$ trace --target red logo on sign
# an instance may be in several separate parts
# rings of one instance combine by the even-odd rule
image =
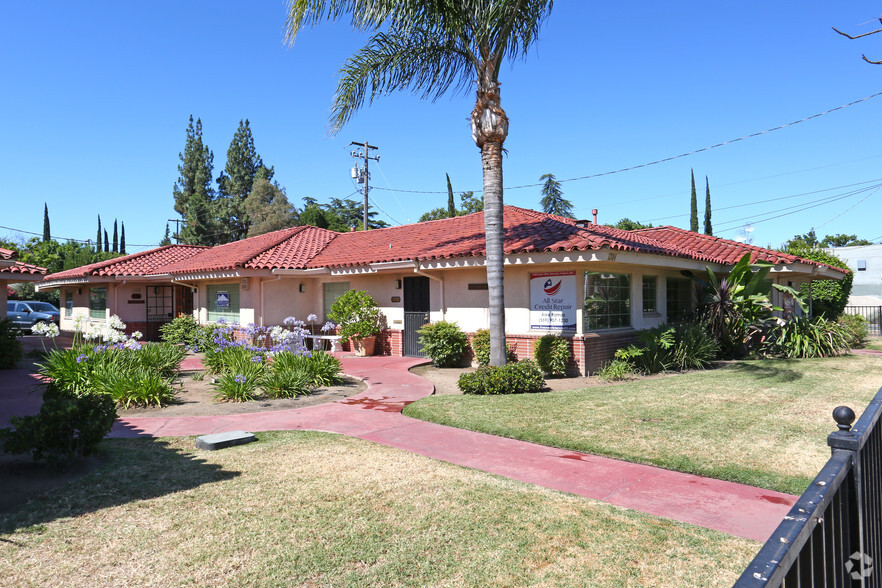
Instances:
[[[553,284],[551,278],[545,282],[543,287],[544,291],[547,295],[552,296],[556,295],[559,290],[561,286],[561,281],[559,281],[555,284]]]

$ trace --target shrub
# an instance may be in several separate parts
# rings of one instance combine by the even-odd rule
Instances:
[[[431,358],[434,366],[439,367],[453,367],[458,365],[463,355],[468,348],[468,336],[460,330],[456,322],[440,322],[427,324],[418,330],[420,344],[427,356]]]
[[[306,361],[311,358],[285,353],[280,353],[275,356],[263,379],[262,387],[265,394],[271,398],[291,398],[309,393],[314,387],[311,374]]]
[[[143,346],[138,351],[134,352],[134,356],[138,361],[138,365],[142,367],[154,370],[162,377],[169,378],[177,376],[182,361],[186,353],[182,347],[169,343],[152,343]]]
[[[480,329],[472,336],[471,345],[475,358],[479,366],[489,366],[490,360],[490,334],[488,329]],[[510,363],[516,360],[514,352],[510,345],[507,344],[507,359]]]
[[[868,340],[869,334],[868,322],[866,318],[860,315],[841,314],[837,322],[848,331],[848,346],[851,348],[861,348],[865,347]]]
[[[341,365],[339,360],[329,353],[322,351],[316,351],[309,356],[306,364],[311,381],[311,384],[317,387],[323,387],[335,385],[341,382],[340,374],[341,370]]]
[[[840,355],[848,350],[848,343],[851,333],[847,328],[835,322],[829,321],[822,318],[793,317],[789,320],[785,321],[772,331],[770,338],[766,342],[764,351],[788,358],[813,358]]]
[[[533,360],[525,360],[517,363],[510,363],[503,366],[489,366],[481,367],[474,372],[461,374],[457,385],[464,394],[473,394],[492,395],[503,394],[532,393],[540,391],[546,385],[542,372]]]
[[[338,324],[338,333],[343,340],[352,338],[357,339],[377,335],[379,331],[380,312],[374,300],[365,290],[349,290],[335,300],[331,307],[328,318]]]
[[[673,367],[679,371],[683,371],[691,369],[707,369],[717,357],[720,351],[720,347],[707,331],[703,325],[696,323],[684,323],[677,326],[675,333],[675,343],[672,356]]]
[[[549,376],[564,376],[571,359],[570,346],[569,340],[558,335],[552,334],[548,334],[541,337],[534,342],[533,349],[534,357],[537,363],[544,373]]]
[[[110,396],[118,406],[129,408],[133,406],[140,406],[145,407],[153,405],[159,407],[171,404],[174,400],[177,393],[170,379],[151,369],[140,367],[136,367],[120,372],[105,369],[93,375],[93,383],[96,391]]]
[[[15,454],[30,454],[35,461],[46,460],[53,463],[61,463],[76,457],[88,456],[94,448],[109,432],[117,416],[114,399],[102,394],[88,394],[78,397],[72,396],[51,388],[44,397],[43,404],[38,415],[9,418],[13,428],[0,429],[0,440],[6,453]]]
[[[627,356],[622,357],[617,350],[616,357],[621,360],[628,361],[641,372],[651,374],[667,371],[674,365],[674,350],[676,342],[676,329],[672,326],[663,325],[637,332],[637,338],[642,348],[631,346],[627,349]],[[615,365],[606,369],[612,375],[616,375],[622,371],[621,366]],[[613,378],[618,380],[624,378]]]
[[[22,356],[22,344],[18,338],[19,332],[18,328],[8,319],[0,320],[0,369],[9,369],[14,368]]]
[[[159,328],[161,339],[165,342],[173,344],[185,344],[189,346],[197,346],[201,341],[203,333],[203,328],[193,316],[190,315],[186,316],[180,316],[165,324]]]
[[[252,371],[247,374],[235,373],[226,373],[222,374],[214,381],[210,384],[216,389],[215,399],[224,401],[243,402],[254,400],[256,398],[258,389],[262,384],[262,379],[263,373]]]
[[[616,358],[604,363],[603,363],[597,373],[598,378],[604,381],[619,381],[636,378],[636,374],[632,365],[627,359]]]

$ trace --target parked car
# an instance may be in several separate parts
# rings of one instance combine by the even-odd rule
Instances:
[[[60,322],[60,313],[59,309],[50,303],[37,301],[13,301],[11,300],[7,302],[7,316],[12,323],[22,330],[29,330],[38,323],[43,322],[54,322],[57,326]]]

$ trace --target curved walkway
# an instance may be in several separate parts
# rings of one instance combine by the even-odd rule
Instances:
[[[763,489],[484,434],[416,420],[400,414],[405,405],[433,393],[432,383],[407,371],[425,360],[396,357],[357,357],[340,355],[344,373],[363,379],[369,386],[365,392],[341,401],[293,410],[224,416],[161,418],[129,418],[119,421],[110,435],[116,437],[197,435],[236,430],[258,431],[277,430],[317,430],[352,436],[467,467],[565,492],[759,541],[766,541],[798,497]]]

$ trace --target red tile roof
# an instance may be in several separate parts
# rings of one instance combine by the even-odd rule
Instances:
[[[784,264],[801,263],[835,269],[847,273],[847,270],[777,251],[694,232],[671,226],[663,226],[655,228],[642,229],[632,232],[663,242],[667,245],[683,252],[690,257],[703,261],[715,262],[725,264],[735,264],[748,252],[751,256],[751,264],[759,261],[775,264]]]
[[[162,273],[177,274],[245,268],[267,269],[278,268],[300,268],[338,234],[337,233],[312,226],[299,226],[276,231],[207,249],[189,259],[162,267]]]
[[[15,251],[3,248],[0,248],[0,259],[5,262],[12,261],[12,265],[6,265],[0,266],[0,274],[25,274],[34,275],[45,274],[48,269],[41,267],[16,261],[18,255]]]
[[[172,263],[192,257],[208,249],[207,247],[175,244],[99,262],[49,275],[43,279],[47,282],[91,276],[145,276],[160,273],[160,268]]]
[[[12,250],[0,248],[0,259],[8,260],[17,259],[17,253]]]

